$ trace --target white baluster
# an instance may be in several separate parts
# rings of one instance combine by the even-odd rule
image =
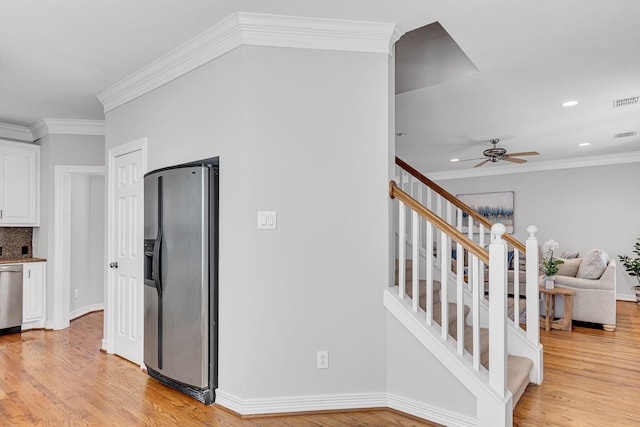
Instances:
[[[456,276],[457,281],[456,286],[457,293],[456,297],[457,309],[457,351],[461,356],[464,352],[464,329],[465,325],[464,310],[464,290],[463,286],[464,270],[464,251],[461,243],[456,243],[456,260],[457,264],[456,271],[457,271]]]
[[[399,201],[399,218],[398,237],[399,235],[398,244],[398,275],[399,297],[403,300],[405,295],[406,275],[406,266],[405,253],[406,245],[405,234],[406,224],[405,209],[406,211],[405,204],[401,201]]]
[[[529,235],[526,241],[526,312],[527,338],[534,343],[539,343],[539,295],[538,276],[539,262],[538,243],[536,235],[537,227],[532,225],[526,228]]]
[[[517,248],[513,247],[514,254],[512,259],[513,267],[513,286],[514,316],[513,323],[514,321],[514,326],[519,328],[520,297],[519,286],[520,282],[519,267],[519,256],[520,252]],[[509,269],[509,266],[506,267]]]
[[[438,217],[443,218],[442,211],[443,210],[442,205],[443,198],[439,195],[436,195],[436,210],[435,212]],[[441,233],[437,233],[436,235],[437,245],[438,249],[442,244],[441,239]],[[439,249],[436,253],[436,259],[440,262],[442,259],[442,253]]]
[[[467,236],[471,241],[475,241],[474,238],[473,228],[474,226],[474,220],[472,216],[471,215],[467,215],[467,224],[468,228],[467,232]],[[467,274],[468,278],[467,280],[468,286],[471,286],[471,283],[473,271],[472,271],[470,263],[468,263],[467,268]]]
[[[441,333],[444,340],[448,340],[448,319],[449,315],[448,306],[448,275],[450,271],[450,260],[449,239],[446,233],[444,231],[440,233],[441,235],[441,246],[439,252],[441,256],[441,324]]]
[[[472,255],[472,265],[471,263],[473,281],[472,286],[472,324],[473,328],[472,332],[473,336],[473,365],[477,372],[480,368],[480,305],[481,293],[480,289],[481,283],[479,279],[480,277],[479,271],[480,267],[479,259],[474,255]]]
[[[418,312],[419,302],[419,244],[420,246],[419,237],[418,214],[416,211],[412,211],[412,305],[414,312]]]
[[[433,241],[434,243],[433,228],[431,222],[427,221],[426,224],[426,321],[428,325],[432,325],[433,315],[433,265],[434,261],[433,252]]]
[[[480,222],[478,223],[479,227],[479,232],[478,236],[479,244],[482,248],[485,248],[485,242],[486,230],[485,226],[481,223]],[[487,265],[486,267],[483,262],[482,269],[481,267],[479,271],[480,277],[480,283],[482,284],[483,288],[483,295],[485,291],[484,287],[485,279],[485,272]],[[490,286],[489,286],[487,291],[490,293],[491,291]]]
[[[506,261],[506,244],[502,237],[505,232],[505,225],[497,223],[492,226],[492,242],[489,248],[489,280],[491,288],[491,293],[489,303],[489,383],[502,397],[506,395],[507,389],[507,354],[506,321],[507,309],[506,286],[507,282]]]

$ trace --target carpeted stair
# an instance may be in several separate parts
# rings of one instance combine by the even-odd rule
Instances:
[[[529,374],[533,366],[533,362],[527,358],[518,356],[508,355],[507,365],[508,369],[507,375],[508,383],[508,388],[511,392],[513,396],[513,405],[515,406],[524,392],[529,382]],[[433,280],[433,321],[439,325],[441,324],[441,317],[442,303],[440,299],[441,282]],[[489,359],[489,338],[488,329],[484,328],[480,328],[480,362],[484,367],[488,369]],[[457,339],[457,303],[449,303],[449,327],[448,325],[449,333],[454,339]],[[406,280],[405,291],[408,296],[412,298],[412,260],[406,260],[406,267],[405,274]],[[473,355],[473,328],[465,323],[464,334],[465,350]],[[426,303],[427,299],[426,290],[426,280],[419,280],[419,307],[426,311]],[[469,307],[465,305],[464,310],[465,319],[470,311]],[[398,262],[396,259],[396,283],[398,283]]]

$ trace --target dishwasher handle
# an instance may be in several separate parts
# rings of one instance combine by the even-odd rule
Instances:
[[[13,266],[15,265],[7,266],[1,266],[0,264],[0,272],[17,272],[19,273],[23,272],[23,269],[21,265],[19,266]]]

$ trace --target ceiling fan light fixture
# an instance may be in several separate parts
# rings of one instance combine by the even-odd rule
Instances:
[[[576,105],[580,102],[576,100],[568,100],[570,101],[566,101],[561,104],[564,107],[571,107]]]

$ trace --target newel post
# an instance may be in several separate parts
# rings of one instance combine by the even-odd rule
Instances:
[[[492,226],[491,231],[493,238],[489,248],[489,283],[490,289],[489,312],[489,385],[503,397],[507,394],[507,285],[507,246],[502,237],[506,230],[504,225],[497,223]]]
[[[526,310],[527,316],[526,320],[527,334],[527,338],[531,341],[537,344],[539,343],[539,323],[540,319],[539,312],[539,286],[538,282],[539,262],[539,256],[538,243],[536,235],[537,230],[536,226],[530,225],[527,229],[529,236],[526,241]]]

